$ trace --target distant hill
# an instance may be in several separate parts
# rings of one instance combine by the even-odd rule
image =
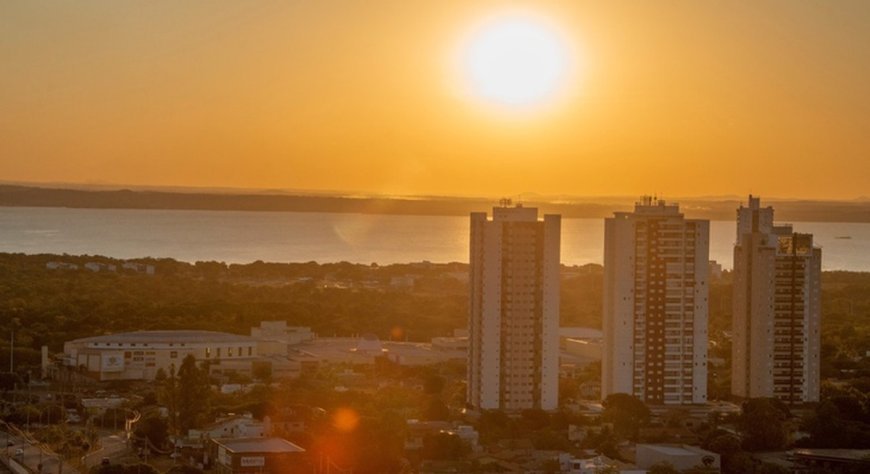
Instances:
[[[498,203],[482,198],[452,198],[444,197],[406,198],[271,194],[161,191],[153,190],[95,190],[48,188],[18,185],[0,185],[0,206],[123,209],[157,209],[311,212],[418,215],[466,215],[471,212],[488,210]],[[778,200],[773,202],[778,221],[851,222],[870,222],[870,201],[792,201]],[[529,207],[539,207],[543,213],[557,213],[567,218],[600,218],[611,216],[614,211],[626,211],[632,208],[631,200],[583,198],[582,201],[561,200],[557,202],[527,200],[522,203]],[[716,220],[734,220],[741,201],[734,199],[685,198],[678,200],[686,216]]]

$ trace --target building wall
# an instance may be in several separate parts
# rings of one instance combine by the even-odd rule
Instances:
[[[709,221],[685,219],[676,206],[649,199],[637,204],[634,213],[619,213],[605,221],[604,350],[602,360],[602,397],[615,393],[630,393],[651,404],[689,404],[706,402],[709,226]]]
[[[131,342],[119,337],[119,342],[90,342],[86,340],[71,341],[64,344],[64,351],[68,361],[78,367],[82,367],[102,381],[117,380],[153,380],[158,370],[162,369],[168,374],[173,365],[177,371],[186,355],[192,355],[199,361],[221,361],[254,360],[258,355],[257,341],[241,342],[212,342],[208,341],[151,343]]]
[[[615,218],[605,219],[604,274],[604,310],[603,315],[604,349],[602,353],[602,397],[615,393],[633,393],[634,353],[634,321],[635,295],[634,291],[635,251],[634,239],[635,231],[635,221],[626,214],[618,214]]]
[[[489,220],[484,212],[471,214],[469,349],[467,401],[473,406],[484,409],[520,410],[529,408],[556,409],[558,405],[558,346],[560,217],[547,215],[542,222],[537,219],[537,210],[533,208],[505,207],[493,209],[493,219]]]
[[[744,398],[776,397],[788,403],[800,403],[818,400],[820,373],[820,300],[821,250],[813,246],[812,235],[795,233],[790,226],[774,226],[772,207],[761,208],[759,199],[750,197],[749,206],[738,209],[738,238],[734,252],[733,335],[732,350],[732,394]]]

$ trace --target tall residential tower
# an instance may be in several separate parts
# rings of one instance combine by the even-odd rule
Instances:
[[[645,196],[635,206],[634,212],[617,212],[614,217],[605,219],[604,292],[604,333],[605,341],[602,364],[602,397],[618,392],[631,394],[650,404],[693,404],[707,402],[707,346],[709,222],[705,220],[685,219],[678,206]]]
[[[734,249],[732,375],[732,395],[745,398],[774,397],[791,404],[818,401],[820,385],[820,297],[821,249],[813,247],[813,235],[795,233],[790,225],[774,225],[773,207],[760,207],[760,199],[750,196],[748,205],[737,210],[737,241]]]
[[[560,284],[560,215],[547,215],[539,222],[536,208],[510,207],[507,201],[500,207],[494,208],[492,220],[488,219],[486,213],[472,213],[470,237],[470,306],[467,403],[478,409],[499,409],[511,411],[535,408],[554,411],[558,406],[559,343],[558,339]]]

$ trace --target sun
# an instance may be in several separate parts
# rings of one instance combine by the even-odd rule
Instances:
[[[487,101],[510,106],[525,106],[540,103],[555,93],[565,81],[568,68],[568,55],[564,43],[554,27],[534,17],[523,15],[508,15],[494,18],[486,22],[470,36],[464,48],[462,66],[468,84],[474,95]]]

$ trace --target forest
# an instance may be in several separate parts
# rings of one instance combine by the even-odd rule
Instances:
[[[469,266],[460,263],[436,264],[426,262],[383,266],[342,263],[267,263],[259,261],[244,265],[215,262],[184,263],[170,259],[145,259],[136,261],[155,266],[154,276],[121,269],[121,261],[98,256],[0,254],[0,363],[8,364],[10,337],[14,337],[14,355],[17,367],[37,366],[40,346],[47,344],[52,352],[60,352],[64,341],[107,333],[153,329],[206,329],[246,334],[262,320],[286,320],[292,325],[308,326],[321,335],[349,335],[372,332],[385,339],[398,333],[410,341],[427,341],[435,336],[449,335],[466,325],[468,290],[465,279]],[[822,281],[823,321],[823,377],[870,377],[870,273],[824,272]],[[582,266],[562,266],[561,326],[601,327],[603,267],[593,264]],[[726,271],[723,277],[710,281],[710,317],[711,357],[731,358],[729,341],[731,293],[730,275]],[[116,265],[118,270],[93,272],[83,267],[88,261]],[[78,269],[48,269],[48,262],[64,262],[78,265]],[[407,283],[395,285],[397,279]]]

